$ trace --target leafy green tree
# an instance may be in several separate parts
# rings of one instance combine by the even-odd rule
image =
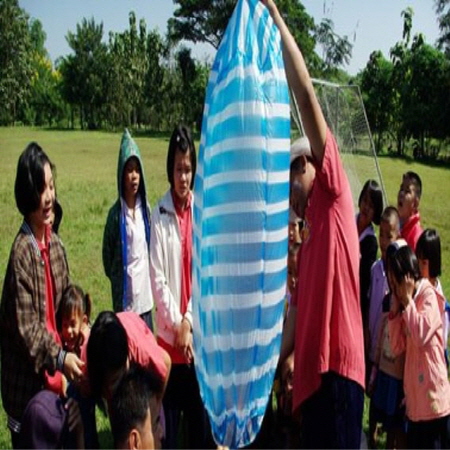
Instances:
[[[59,86],[61,78],[60,73],[54,70],[52,63],[45,48],[46,34],[39,20],[30,20],[29,29],[32,49],[30,53],[31,60],[32,74],[30,80],[30,92],[26,106],[23,111],[23,118],[24,122],[40,126],[46,124],[51,127],[54,123],[62,123],[66,115],[66,105],[62,98]]]
[[[175,0],[174,3],[178,5],[173,18],[169,19],[168,24],[169,34],[170,38],[176,42],[184,39],[195,43],[200,42],[207,42],[217,49],[221,40],[227,24],[236,4],[236,0]]]
[[[431,138],[442,138],[446,133],[443,128],[448,129],[448,121],[443,117],[448,116],[449,90],[448,67],[449,63],[444,54],[437,49],[427,44],[422,34],[416,34],[411,41],[411,34],[413,10],[408,7],[402,14],[404,19],[403,40],[397,43],[391,50],[391,56],[394,66],[392,77],[392,82],[396,86],[395,119],[397,146],[397,152],[403,155],[407,141],[413,140],[414,155],[419,157],[428,153],[430,149]]]
[[[394,87],[392,84],[392,79],[393,63],[387,60],[380,51],[374,51],[370,56],[369,61],[360,76],[360,83],[367,115],[373,133],[375,137],[375,147],[377,153],[381,152],[384,134],[389,132],[393,121],[394,103]]]
[[[19,7],[18,0],[0,0],[0,124],[10,125],[14,123],[18,118],[20,112],[26,103],[30,90],[29,80],[32,74],[32,70],[30,57],[31,47],[31,41],[28,26],[28,16],[24,10]]]
[[[323,55],[324,75],[330,75],[337,74],[337,68],[344,64],[349,64],[352,53],[352,45],[346,36],[341,37],[335,33],[333,20],[325,17],[315,29],[315,33],[314,33],[317,43],[321,45],[323,49]]]
[[[163,122],[162,112],[167,99],[165,97],[165,81],[167,74],[167,69],[164,64],[165,56],[167,53],[167,46],[163,38],[157,30],[151,30],[147,36],[147,57],[148,69],[145,76],[144,93],[144,97],[148,112],[147,119],[147,123],[154,127],[155,129],[160,130],[162,126]]]
[[[237,1],[238,0],[173,0],[177,7],[172,18],[168,22],[168,32],[170,40],[177,42],[184,39],[195,43],[200,42],[207,42],[217,49]],[[299,0],[278,0],[278,6],[287,24],[292,31],[297,42],[300,46],[311,71],[316,74],[320,69],[320,60],[314,50],[315,44],[314,34],[315,26],[313,18],[307,14],[305,8]]]
[[[143,95],[145,78],[148,68],[148,64],[146,46],[147,36],[145,19],[141,19],[139,25],[139,32],[137,28],[135,12],[129,12],[129,30],[125,31],[122,35],[124,46],[124,66],[127,76],[126,81],[126,88],[131,106],[132,116],[130,121],[133,125],[137,125],[140,120],[144,99]]]
[[[404,65],[408,67],[408,76],[405,81],[405,87],[403,91],[402,111],[403,121],[408,134],[416,141],[416,150],[420,156],[429,154],[429,147],[432,137],[443,137],[444,112],[447,118],[446,122],[448,127],[448,109],[442,101],[449,98],[447,73],[448,62],[444,54],[437,49],[425,43],[421,35],[416,35],[409,53]]]
[[[379,51],[372,53],[369,62],[360,76],[361,86],[369,121],[376,136],[375,146],[378,152],[381,148],[384,133],[388,132],[395,138],[397,154],[403,155],[408,144],[413,144],[415,156],[437,154],[433,141],[448,136],[448,116],[450,112],[450,76],[449,61],[442,52],[426,43],[422,34],[411,36],[413,11],[410,7],[402,11],[403,23],[402,39],[393,46],[390,51],[391,61],[387,61]]]
[[[131,104],[127,95],[127,84],[125,66],[125,46],[121,34],[110,32],[107,59],[107,64],[108,70],[106,76],[105,109],[108,120],[108,125],[113,127],[126,126],[130,126],[131,108]]]
[[[439,26],[441,34],[438,40],[438,44],[439,48],[443,50],[447,56],[450,56],[450,0],[435,0],[435,8],[438,15]]]
[[[108,64],[110,70],[107,76],[107,107],[109,120],[115,125],[130,125],[137,126],[146,121],[146,79],[149,67],[147,48],[147,35],[145,19],[140,20],[138,28],[135,14],[132,10],[129,14],[129,29],[121,33],[110,33],[109,43]]]
[[[197,127],[200,129],[204,100],[206,89],[208,68],[197,62],[192,58],[190,49],[183,47],[177,53],[176,57],[181,76],[181,90],[182,108],[183,116],[180,118],[192,128]]]
[[[63,90],[65,98],[71,105],[79,107],[80,123],[82,128],[88,127],[90,129],[98,128],[102,121],[102,112],[105,106],[106,76],[108,69],[107,46],[102,42],[103,34],[103,23],[96,24],[93,18],[88,21],[84,18],[81,24],[77,24],[76,33],[68,32],[66,39],[74,54],[69,55],[61,60],[60,69],[64,79]]]

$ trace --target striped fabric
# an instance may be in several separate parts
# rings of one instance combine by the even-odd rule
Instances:
[[[288,242],[288,217],[290,118],[289,96],[282,58],[279,32],[262,3],[257,0],[239,0],[217,53],[207,88],[197,171],[195,182],[193,280],[193,302],[195,363],[201,394],[207,409],[216,443],[235,448],[247,445],[253,441],[260,428],[269,397],[278,360],[281,338],[283,311],[286,288],[286,266]]]

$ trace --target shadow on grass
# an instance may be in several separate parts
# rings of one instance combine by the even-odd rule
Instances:
[[[421,164],[433,168],[441,168],[449,170],[450,168],[450,158],[444,158],[446,159],[439,158],[437,159],[429,157],[423,157],[419,159],[415,159],[409,155],[399,156],[393,153],[389,153],[385,154],[380,154],[376,156],[379,158],[388,159],[401,161],[407,164]]]

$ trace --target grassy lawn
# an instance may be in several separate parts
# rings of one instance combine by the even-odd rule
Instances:
[[[121,133],[70,131],[51,131],[27,128],[0,128],[0,207],[3,212],[0,224],[0,285],[2,286],[11,245],[21,223],[21,218],[16,207],[14,197],[14,183],[16,167],[19,155],[30,141],[35,140],[41,145],[56,166],[57,172],[56,187],[64,212],[60,233],[66,247],[72,280],[92,295],[93,303],[92,321],[103,309],[111,309],[109,280],[104,276],[101,255],[103,230],[108,210],[117,197],[117,162]],[[410,170],[417,171],[423,180],[423,195],[421,204],[422,226],[436,228],[441,235],[443,258],[443,273],[441,281],[445,292],[450,295],[450,202],[445,199],[445,192],[450,192],[450,169],[441,167],[434,167],[398,159],[383,157],[379,160],[389,202],[394,205],[403,172]],[[141,151],[144,163],[148,197],[152,207],[168,188],[165,175],[168,138],[137,137],[136,141]],[[0,406],[0,448],[11,448],[10,435],[6,428],[6,418],[3,410]],[[112,444],[108,432],[107,420],[99,416],[99,425],[102,448],[111,448]]]

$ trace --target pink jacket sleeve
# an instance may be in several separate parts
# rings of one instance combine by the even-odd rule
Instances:
[[[422,347],[428,344],[437,331],[442,325],[442,315],[440,311],[437,297],[434,289],[430,286],[426,286],[415,301],[410,302],[403,312],[403,319],[411,339],[417,347]]]

